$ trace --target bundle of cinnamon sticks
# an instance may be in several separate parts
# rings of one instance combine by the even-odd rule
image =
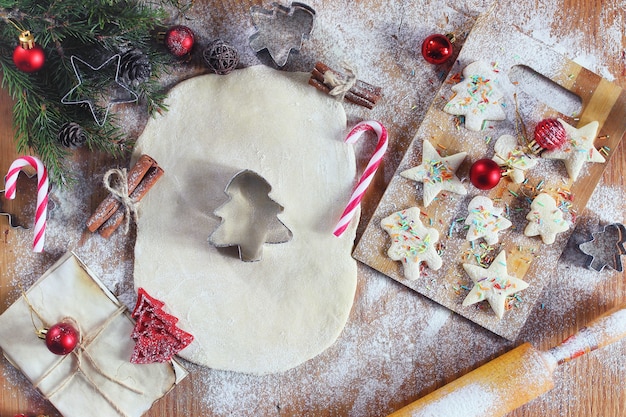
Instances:
[[[367,83],[357,79],[354,84],[345,94],[342,98],[355,104],[363,106],[369,109],[373,108],[382,95],[381,88]],[[338,71],[334,70],[322,62],[317,62],[312,72],[309,80],[309,84],[328,94],[336,86],[328,84],[329,74],[333,79],[342,80],[346,80],[348,76]]]
[[[164,173],[162,169],[153,158],[147,155],[141,155],[135,164],[130,170],[127,175],[128,197],[134,202],[140,201],[145,195],[156,183]],[[98,206],[92,216],[88,219],[86,224],[89,231],[93,232],[98,231],[102,237],[108,238],[125,221],[126,211],[120,199],[110,193]]]

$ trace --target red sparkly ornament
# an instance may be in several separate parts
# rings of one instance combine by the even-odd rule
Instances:
[[[80,339],[78,330],[68,321],[64,321],[51,326],[45,333],[45,339],[46,345],[51,352],[58,355],[66,355],[72,352],[78,344]]]
[[[194,32],[188,27],[182,25],[178,25],[170,28],[165,34],[164,41],[167,48],[173,55],[180,58],[190,53],[193,47],[195,40]]]
[[[17,68],[22,71],[28,73],[35,72],[41,69],[45,62],[45,54],[42,47],[34,43],[34,37],[30,31],[25,31],[20,34],[19,39],[20,44],[15,49],[13,53],[13,60]]]
[[[531,150],[535,153],[537,153],[544,149],[547,150],[552,150],[560,148],[567,140],[567,134],[563,125],[556,119],[542,119],[537,125],[534,132],[534,142],[531,142]]]
[[[452,56],[453,52],[452,42],[451,39],[453,39],[452,35],[432,34],[423,41],[421,48],[422,55],[426,61],[432,64],[442,64],[448,60]]]
[[[496,162],[491,159],[485,158],[476,161],[470,168],[470,182],[477,188],[484,190],[488,190],[494,188],[499,182],[502,176],[502,169]]]

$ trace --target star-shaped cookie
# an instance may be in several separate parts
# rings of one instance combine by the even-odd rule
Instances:
[[[502,106],[502,102],[503,94],[495,83],[494,78],[496,74],[491,66],[484,62],[480,61],[476,61],[464,67],[463,74],[463,80],[451,88],[455,94],[445,106],[443,110],[448,113],[454,115],[465,116],[465,127],[470,130],[475,131],[480,131],[485,120],[504,120],[506,116]]]
[[[569,177],[575,182],[585,162],[589,162],[604,163],[606,160],[594,146],[594,142],[598,132],[599,124],[597,121],[593,121],[578,129],[572,126],[560,119],[557,120],[564,126],[567,136],[567,141],[561,148],[549,151],[545,151],[541,154],[542,158],[563,160]]]
[[[464,223],[469,226],[466,238],[469,242],[484,237],[487,244],[491,245],[498,242],[498,233],[512,226],[512,222],[502,216],[503,209],[494,207],[493,202],[490,198],[483,196],[476,196],[470,202],[468,206],[468,215]]]
[[[440,191],[448,191],[463,195],[467,194],[467,190],[455,173],[458,168],[466,157],[466,152],[457,153],[446,157],[442,157],[428,140],[424,140],[423,147],[422,163],[418,166],[401,172],[400,175],[408,179],[424,183],[423,198],[423,203],[426,207],[433,201]]]
[[[503,316],[506,308],[507,297],[525,289],[530,285],[526,282],[507,273],[506,253],[504,250],[499,253],[490,266],[486,269],[476,265],[470,264],[463,264],[463,267],[474,283],[473,288],[463,301],[463,306],[468,306],[484,300],[488,301],[493,311],[500,320]]]
[[[530,237],[540,235],[544,244],[553,244],[557,234],[568,230],[570,225],[567,221],[563,219],[563,212],[557,207],[555,199],[547,193],[542,193],[535,197],[531,204],[531,211],[527,214],[526,219],[530,221],[528,222],[523,234]]]
[[[392,243],[386,254],[394,261],[402,261],[404,269],[404,276],[410,280],[417,280],[420,276],[420,263],[425,262],[432,270],[438,270],[442,265],[442,260],[437,251],[435,245],[439,238],[439,234],[437,230],[433,228],[428,228],[424,226],[420,219],[420,209],[416,207],[412,207],[395,213],[381,220],[381,227],[390,235]]]
[[[516,183],[521,183],[524,181],[525,177],[524,171],[533,168],[537,163],[537,158],[533,158],[524,153],[516,138],[510,135],[502,135],[496,142],[494,145],[494,151],[495,153],[492,159],[500,165],[505,167],[507,171],[507,174],[512,181]]]

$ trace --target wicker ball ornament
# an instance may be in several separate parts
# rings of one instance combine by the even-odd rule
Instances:
[[[58,134],[58,140],[60,144],[66,147],[80,147],[87,141],[87,137],[85,133],[80,125],[74,122],[65,122],[62,126]]]
[[[556,119],[542,119],[537,125],[534,132],[534,139],[536,143],[541,149],[552,150],[560,148],[567,140],[567,134],[562,124]]]
[[[217,39],[209,44],[203,51],[203,56],[207,66],[217,74],[221,75],[225,75],[233,71],[237,66],[239,62],[239,58],[237,50],[234,47],[220,39]]]

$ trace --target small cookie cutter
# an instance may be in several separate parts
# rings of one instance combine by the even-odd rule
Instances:
[[[592,240],[579,244],[579,248],[582,252],[590,257],[587,263],[587,267],[596,271],[601,271],[604,267],[608,266],[619,272],[623,272],[623,266],[620,256],[626,254],[626,250],[624,244],[626,241],[626,226],[619,223],[615,223],[604,226],[603,230],[592,234]]]
[[[36,207],[36,200],[38,179],[36,173],[31,174],[24,171],[24,175],[19,175],[17,181],[17,187],[20,191],[15,200],[8,200],[4,198],[0,198],[0,215],[8,217],[8,222],[10,227],[15,229],[19,228],[27,230],[34,226],[34,214]],[[50,194],[48,196],[48,213],[56,207],[56,203]],[[3,197],[6,190],[2,189],[0,193]]]
[[[271,9],[266,9],[259,6],[252,6],[250,11],[253,23],[257,31],[249,37],[249,45],[256,53],[266,49],[275,63],[280,67],[285,65],[291,50],[297,51],[301,49],[303,41],[308,38],[312,30],[316,12],[308,5],[294,1],[288,6],[284,6],[278,3],[271,3]]]
[[[283,212],[283,207],[270,198],[271,186],[263,177],[251,170],[243,170],[236,174],[229,182],[225,189],[225,193],[230,197],[228,201],[216,209],[214,213],[222,219],[220,226],[212,233],[208,240],[212,244],[217,247],[225,247],[238,246],[240,260],[247,262],[261,260],[264,243],[284,243],[292,239],[292,232],[276,217]]]

